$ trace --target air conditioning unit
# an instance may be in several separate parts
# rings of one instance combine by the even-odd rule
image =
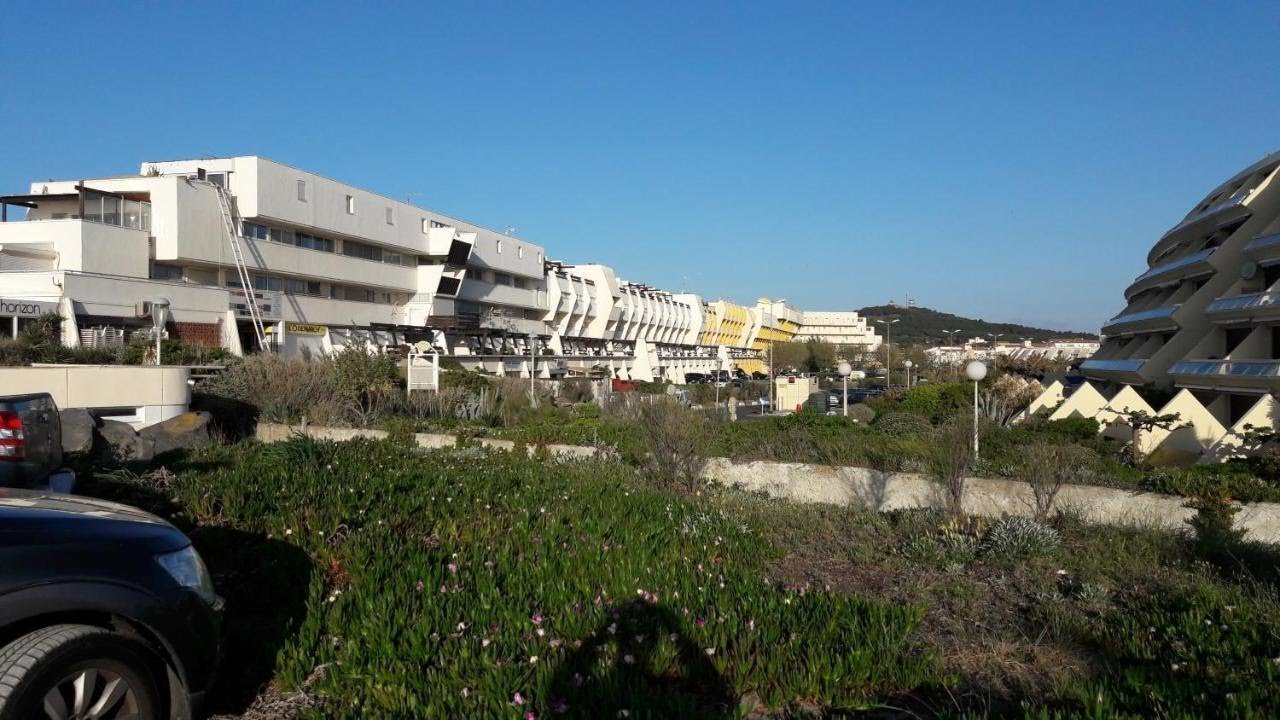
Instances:
[[[151,317],[152,311],[152,303],[149,301],[141,301],[135,304],[135,317],[140,318],[147,318]]]

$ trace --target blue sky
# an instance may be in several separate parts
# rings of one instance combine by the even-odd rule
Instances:
[[[929,307],[986,319],[1094,330],[1121,306],[1121,290],[1143,268],[1146,249],[1214,185],[1280,145],[1280,4],[956,3],[406,3],[384,8],[351,3],[44,3],[8,9],[0,59],[10,81],[0,97],[0,191],[19,192],[32,180],[136,172],[141,160],[256,153],[397,197],[495,228],[511,226],[565,262],[608,262],[628,279],[746,302],[767,294],[813,309],[849,309],[911,294]]]

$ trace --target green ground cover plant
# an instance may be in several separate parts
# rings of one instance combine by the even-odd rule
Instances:
[[[1269,717],[1280,709],[1271,687],[1280,672],[1280,603],[1276,599],[1274,550],[1225,537],[1236,565],[1205,563],[1197,541],[1167,533],[1082,525],[1067,512],[1045,521],[981,521],[924,510],[879,515],[856,508],[792,504],[725,489],[668,488],[619,461],[548,462],[532,454],[465,449],[424,452],[393,440],[332,443],[299,438],[271,445],[244,444],[168,458],[168,468],[84,469],[84,491],[160,511],[192,535],[227,600],[227,671],[215,695],[218,711],[237,713],[267,696],[313,718],[436,717],[694,717],[897,716],[1163,717]]]

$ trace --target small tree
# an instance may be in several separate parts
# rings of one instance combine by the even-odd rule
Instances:
[[[972,420],[962,416],[948,420],[934,432],[925,455],[925,464],[930,476],[941,483],[944,487],[947,513],[955,519],[963,515],[963,500],[967,476],[972,472],[974,464]]]
[[[1029,485],[1032,491],[1034,503],[1033,510],[1037,519],[1043,520],[1047,518],[1063,485],[1086,483],[1095,476],[1098,460],[1097,454],[1088,449],[1071,445],[1033,444],[1023,449],[1015,467],[1018,477]]]
[[[651,401],[639,402],[637,409],[641,428],[648,447],[647,469],[649,475],[663,485],[691,493],[700,486],[702,471],[707,462],[706,451],[713,438],[713,423],[699,411],[686,408],[673,398],[664,396]]]
[[[1143,459],[1140,440],[1142,432],[1158,429],[1170,430],[1180,419],[1180,413],[1160,414],[1153,414],[1140,410],[1127,410],[1119,414],[1119,419],[1131,429],[1132,456],[1134,465],[1141,465]]]

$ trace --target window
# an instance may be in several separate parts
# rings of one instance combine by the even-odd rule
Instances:
[[[523,258],[524,256],[523,246],[518,246],[517,249],[518,258]]]
[[[440,228],[447,227],[449,226],[445,223],[435,220],[431,220],[429,225],[433,228]]]
[[[427,234],[430,227],[428,219],[422,217],[421,222],[421,231],[423,234]]]
[[[317,281],[310,281],[290,278],[283,280],[283,290],[285,293],[298,295],[321,295],[321,284]]]
[[[155,264],[151,266],[150,278],[158,280],[177,280],[179,281],[183,279],[183,269],[178,266]]]
[[[267,240],[269,237],[269,229],[265,226],[245,221],[242,224],[242,236],[251,239]]]
[[[382,261],[383,257],[383,252],[381,248],[365,244],[352,241],[345,241],[343,244],[343,254],[348,256],[375,261]]]
[[[392,207],[387,207],[385,210],[385,217],[387,225],[394,225],[394,211]]]
[[[297,245],[296,238],[294,231],[289,230],[284,230],[272,228],[270,231],[270,239],[274,242],[290,245]]]
[[[354,196],[346,195],[346,210],[347,214],[355,214],[355,200]]]
[[[496,249],[499,254],[501,254],[503,250],[503,244],[501,239],[496,240]]]
[[[330,253],[334,252],[334,240],[327,238],[321,238],[300,232],[297,236],[297,246],[309,249],[317,250]]]
[[[305,180],[297,180],[297,197],[298,201],[307,202],[306,181]]]
[[[513,286],[513,280],[512,276],[504,273],[494,273],[493,278],[493,283],[498,285]]]

